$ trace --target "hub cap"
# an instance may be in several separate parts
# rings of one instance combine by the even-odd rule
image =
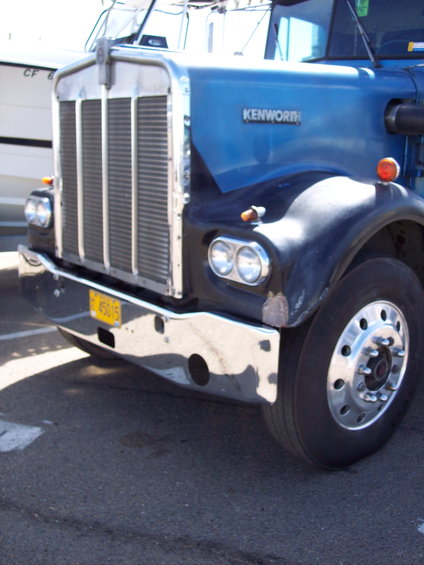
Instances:
[[[327,396],[330,410],[338,425],[351,430],[357,430],[365,428],[379,419],[394,399],[401,385],[408,362],[409,342],[408,328],[403,314],[393,303],[380,301],[369,304],[358,312],[349,322],[343,331],[333,353],[329,367],[327,383]]]

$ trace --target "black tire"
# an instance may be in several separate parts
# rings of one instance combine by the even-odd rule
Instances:
[[[415,274],[402,262],[389,258],[373,258],[355,267],[342,278],[311,321],[296,329],[285,332],[282,339],[278,398],[274,405],[263,407],[265,420],[273,436],[295,455],[312,464],[329,469],[343,468],[378,450],[392,435],[409,407],[422,369],[421,341],[422,335],[421,309],[423,305],[423,290]]]
[[[108,350],[102,348],[90,342],[76,336],[70,333],[63,329],[58,327],[57,329],[68,342],[72,345],[89,354],[101,359],[110,360],[117,360],[120,358],[112,352]]]

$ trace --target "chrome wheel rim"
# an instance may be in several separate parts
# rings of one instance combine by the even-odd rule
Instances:
[[[407,323],[401,311],[393,304],[387,301],[377,301],[362,308],[349,322],[344,329],[337,343],[330,362],[327,381],[327,398],[331,414],[338,425],[349,430],[359,430],[371,425],[383,415],[395,398],[401,386],[408,362],[409,346],[409,337]]]

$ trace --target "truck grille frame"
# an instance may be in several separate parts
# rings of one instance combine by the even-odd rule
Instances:
[[[112,69],[115,79],[110,88],[98,84],[97,68],[94,57],[60,71],[56,77],[54,90],[55,224],[58,256],[71,263],[165,295],[180,298],[183,294],[182,259],[182,219],[184,206],[189,198],[190,160],[189,133],[189,93],[186,80],[163,60],[118,53],[112,53]]]

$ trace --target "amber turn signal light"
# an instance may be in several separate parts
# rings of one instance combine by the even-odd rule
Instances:
[[[52,186],[53,184],[54,178],[50,176],[46,176],[42,178],[42,183],[47,185]]]
[[[380,180],[384,182],[390,182],[395,180],[399,177],[400,173],[400,167],[398,163],[394,158],[389,157],[382,159],[378,162],[377,169],[377,174]]]
[[[251,208],[241,213],[241,218],[244,222],[248,222],[257,221],[258,219],[258,215],[256,211],[252,208]]]
[[[264,215],[266,211],[265,207],[251,206],[250,208],[241,213],[240,218],[245,222],[258,222]]]

